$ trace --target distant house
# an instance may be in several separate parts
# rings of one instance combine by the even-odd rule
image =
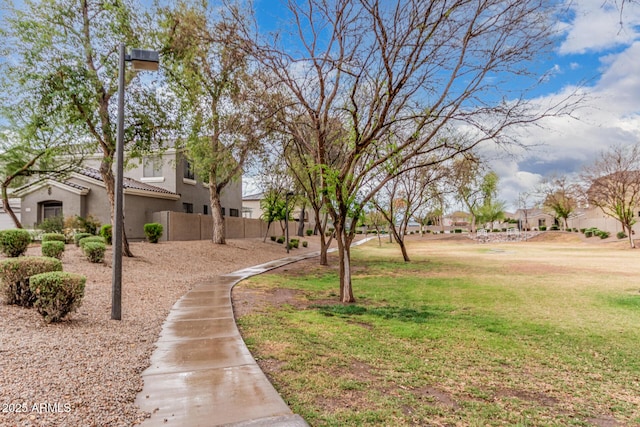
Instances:
[[[261,207],[261,202],[266,195],[262,192],[243,196],[242,201],[242,216],[245,218],[262,219],[263,211]],[[307,205],[305,211],[303,221],[312,224],[309,226],[313,227],[315,223],[315,216],[313,211],[309,205]],[[297,206],[292,209],[291,218],[295,221],[299,222],[301,219],[301,208]]]
[[[11,229],[16,228],[15,224],[13,220],[7,212],[3,204],[2,200],[0,200],[0,230]],[[8,201],[13,212],[20,221],[21,215],[21,202],[19,198],[12,198]]]
[[[530,208],[528,209],[518,209],[511,217],[518,221],[518,228],[522,230],[537,230],[541,227],[545,227],[548,229],[555,224],[557,224],[556,219],[554,216],[539,208]]]
[[[169,150],[164,153],[133,160],[124,172],[124,204],[125,230],[129,239],[144,239],[143,227],[145,223],[152,222],[154,213],[164,211],[182,212],[192,214],[211,215],[208,184],[198,179],[190,163],[179,151]],[[95,157],[86,161],[84,165],[63,180],[53,178],[34,182],[15,190],[13,195],[21,199],[21,223],[27,228],[36,226],[45,219],[57,216],[69,217],[78,216],[84,217],[91,215],[104,224],[111,222],[110,206],[103,181],[99,172],[100,158]],[[239,217],[242,209],[242,184],[239,180],[228,185],[221,195],[223,214],[232,217]]]

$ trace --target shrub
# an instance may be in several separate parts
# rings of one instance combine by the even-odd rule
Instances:
[[[276,240],[276,236],[270,236],[270,240],[275,242]]]
[[[150,243],[157,243],[159,239],[163,233],[163,226],[158,223],[148,223],[144,225],[144,232],[147,238]]]
[[[299,239],[291,239],[290,242],[291,247],[294,248],[299,248]]]
[[[502,230],[498,229],[494,229],[496,228],[492,229],[492,232],[497,233],[495,232],[499,232]]]
[[[307,229],[306,231],[306,235],[309,236],[311,236],[313,234],[313,230],[311,229]]]
[[[90,262],[95,263],[102,263],[104,259],[104,255],[106,248],[105,242],[93,241],[89,241],[83,243],[83,251],[86,256]]]
[[[25,253],[31,241],[31,234],[27,231],[23,229],[10,229],[0,231],[0,249],[7,257],[17,257]]]
[[[92,237],[93,235],[89,233],[83,232],[79,233],[76,233],[73,238],[74,240],[75,245],[78,247],[80,246],[79,241],[84,238],[87,237]]]
[[[627,237],[628,237],[624,231],[618,231],[616,235],[618,239],[623,239]]]
[[[459,234],[462,233],[462,229],[455,229],[454,232],[455,233]]]
[[[55,216],[57,217],[48,218],[42,221],[37,227],[42,230],[46,233],[63,233],[64,225],[64,220],[62,216]]]
[[[30,290],[36,296],[36,300],[34,304],[39,313],[43,315],[46,323],[56,322],[65,317],[68,313],[76,310],[81,304],[84,293],[86,278],[78,274],[58,271],[34,275],[30,279]]]
[[[547,227],[545,226],[540,226],[539,229],[539,231],[546,231]]]
[[[92,235],[96,235],[97,231],[100,229],[101,223],[97,219],[90,215],[85,218],[76,215],[76,221],[77,226],[73,228],[81,229],[81,230]]]
[[[41,240],[42,242],[55,241],[66,242],[66,239],[64,234],[56,233],[45,233],[41,235]]]
[[[599,231],[598,235],[601,239],[605,239],[609,237],[610,236],[610,232],[604,231]]]
[[[276,241],[281,244],[285,242],[285,237],[281,236],[279,237],[278,237]]]
[[[84,250],[85,243],[86,244],[90,242],[96,242],[101,243],[106,246],[106,242],[104,238],[100,236],[89,236],[83,238],[79,240],[79,246]]]
[[[99,232],[99,236],[103,237],[105,241],[106,244],[111,245],[112,243],[112,225],[110,224],[105,224],[103,225],[102,225]]]
[[[51,257],[61,259],[65,249],[65,243],[62,241],[51,240],[53,241],[42,241],[41,251],[42,255],[46,257]]]
[[[308,242],[306,241],[302,241],[302,246],[305,248],[309,247],[308,246]]]
[[[582,228],[581,227],[580,232],[584,234],[587,229],[586,228]]]
[[[54,271],[62,271],[62,265],[61,261],[55,258],[41,257],[20,257],[22,258],[8,259],[0,262],[0,280],[6,304],[15,304],[26,307],[31,307],[35,301],[35,297],[31,292],[29,285],[30,277],[37,274]]]
[[[593,235],[593,231],[589,230],[585,230],[584,234],[586,238],[591,238]]]

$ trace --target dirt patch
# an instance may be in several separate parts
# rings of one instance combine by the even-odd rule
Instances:
[[[308,302],[303,298],[304,292],[297,290],[282,288],[268,290],[258,289],[254,289],[243,287],[235,287],[232,293],[233,308],[236,318],[255,313],[264,313],[268,311],[272,308],[282,307],[284,305],[291,305],[297,308],[307,308]]]
[[[543,393],[531,391],[516,389],[501,389],[496,392],[496,398],[513,397],[525,401],[533,402],[544,406],[551,407],[556,406],[560,401],[556,398]]]
[[[424,397],[428,400],[442,406],[456,410],[462,408],[453,397],[450,393],[435,387],[424,387],[413,392]]]
[[[529,242],[548,242],[571,243],[577,243],[584,242],[583,235],[582,234],[558,231],[550,231],[546,232],[543,232],[535,236],[528,239]]]

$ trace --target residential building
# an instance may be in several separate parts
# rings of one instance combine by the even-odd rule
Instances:
[[[144,239],[143,227],[145,223],[152,222],[154,213],[164,211],[184,212],[190,214],[211,215],[210,201],[208,184],[199,179],[194,173],[190,163],[178,150],[168,150],[162,154],[148,156],[141,159],[132,159],[124,170],[124,200],[123,204],[125,231],[129,239]],[[110,206],[102,178],[99,172],[100,158],[96,157],[87,160],[83,165],[64,179],[51,178],[41,181],[35,181],[14,191],[14,197],[20,197],[22,202],[21,219],[24,227],[34,227],[45,219],[56,216],[70,217],[77,216],[85,217],[91,215],[102,223],[110,223]],[[222,193],[221,200],[224,216],[239,217],[242,210],[242,185],[240,179],[229,184]]]

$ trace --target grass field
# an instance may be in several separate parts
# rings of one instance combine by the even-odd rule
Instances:
[[[286,401],[313,426],[412,425],[521,426],[572,425],[615,426],[640,425],[640,252],[617,244],[588,245],[576,239],[486,245],[454,241],[413,238],[407,247],[413,262],[403,264],[397,245],[373,242],[353,250],[355,305],[337,304],[338,278],[334,267],[321,267],[310,261],[240,283],[237,296],[252,295],[252,311],[238,320],[249,348]]]

